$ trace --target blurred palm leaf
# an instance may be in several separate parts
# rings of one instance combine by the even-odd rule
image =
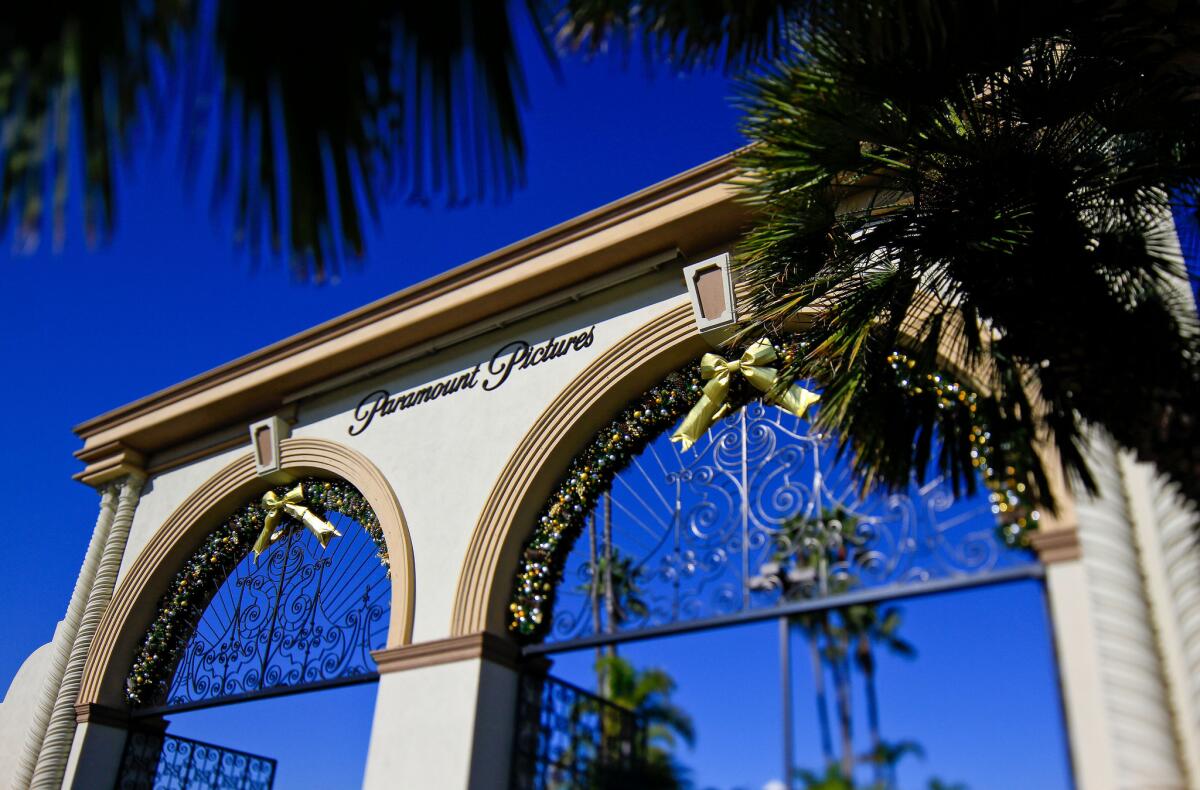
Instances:
[[[0,219],[5,230],[13,232],[20,247],[36,246],[48,217],[52,219],[56,240],[61,240],[65,227],[64,212],[69,189],[72,118],[78,116],[83,151],[82,188],[86,228],[90,239],[107,235],[113,226],[114,159],[127,150],[141,109],[140,101],[157,93],[156,67],[174,52],[175,31],[189,29],[192,18],[186,0],[165,0],[151,5],[129,2],[94,0],[90,2],[12,3],[0,10],[0,151]]]
[[[684,68],[720,65],[734,70],[749,67],[794,50],[795,36],[815,31],[836,31],[867,49],[903,50],[914,64],[946,59],[954,51],[977,59],[1010,49],[1031,29],[1052,29],[1063,18],[1072,2],[1024,3],[1001,0],[974,0],[968,3],[933,0],[903,2],[872,0],[611,0],[567,0],[558,17],[558,38],[561,45],[591,53],[627,47],[640,42],[646,53]],[[991,39],[963,41],[954,35],[969,23],[995,34]]]
[[[49,193],[59,233],[66,199],[71,117],[77,113],[85,160],[83,198],[90,237],[111,234],[114,220],[114,159],[131,145],[142,111],[163,119],[178,100],[183,103],[184,160],[194,175],[205,155],[215,149],[214,203],[232,208],[238,243],[289,255],[299,276],[326,277],[338,261],[364,252],[363,213],[375,215],[383,197],[404,191],[417,202],[444,196],[451,204],[505,195],[521,183],[524,153],[518,108],[523,89],[516,56],[514,4],[463,0],[437,5],[355,0],[316,10],[279,2],[93,0],[45,5],[19,5],[0,13],[6,56],[0,74],[0,147],[4,220],[17,220],[20,240],[27,245],[38,241]],[[540,0],[523,4],[539,31],[545,26]]]

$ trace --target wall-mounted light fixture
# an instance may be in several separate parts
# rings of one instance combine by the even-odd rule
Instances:
[[[290,428],[287,422],[277,416],[273,416],[251,424],[249,428],[256,466],[256,474],[261,475],[267,474],[277,471],[280,467],[280,442],[289,436]]]
[[[702,334],[727,327],[735,323],[737,318],[732,277],[730,269],[730,254],[722,254],[684,267],[683,272],[698,329]]]

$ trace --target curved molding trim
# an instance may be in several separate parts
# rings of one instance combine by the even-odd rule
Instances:
[[[256,475],[252,454],[240,456],[201,485],[164,521],[130,567],[118,587],[96,633],[88,658],[77,703],[83,705],[97,704],[118,709],[125,709],[122,688],[130,659],[174,573],[214,527],[245,500],[267,485],[282,484],[309,474],[338,476],[357,487],[372,506],[383,530],[391,562],[392,595],[387,647],[410,644],[414,610],[414,560],[410,536],[400,505],[385,477],[365,456],[339,444],[321,439],[293,438],[280,442],[281,471],[263,478]]]
[[[511,456],[494,485],[477,520],[459,576],[450,630],[454,638],[485,631],[504,633],[509,584],[516,567],[525,534],[514,534],[514,530],[533,523],[537,509],[572,456],[621,406],[661,378],[664,372],[682,365],[710,347],[697,331],[690,303],[684,300],[624,337],[584,369],[567,385],[541,414]]]

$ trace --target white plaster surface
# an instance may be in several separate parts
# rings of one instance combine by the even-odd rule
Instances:
[[[501,790],[508,785],[508,756],[515,699],[515,673],[491,663],[476,659],[385,674],[380,679],[364,786],[370,790],[402,788],[413,790]]]
[[[448,636],[456,583],[475,523],[494,483],[514,449],[548,404],[586,365],[638,327],[688,298],[678,270],[650,274],[566,306],[532,317],[378,375],[300,401],[292,435],[336,441],[362,453],[384,473],[396,493],[412,536],[416,582],[414,643]],[[473,660],[385,675],[380,679],[365,786],[383,788],[502,788],[507,786],[516,674],[492,663]],[[150,477],[141,496],[118,577],[117,585],[165,519],[206,480],[249,448],[247,444]],[[359,436],[349,435],[356,408],[367,394],[382,388],[395,396],[473,370],[481,365],[477,386],[379,418]],[[488,392],[482,384],[496,380],[487,365],[497,350],[517,339],[536,345],[594,328],[590,346],[512,373],[502,385]],[[112,771],[111,758],[121,750],[112,728],[84,725],[76,738],[67,773],[67,785],[85,788]],[[16,727],[16,711],[34,703],[47,651],[45,647],[28,660],[14,683],[22,692],[0,708],[0,728]],[[0,729],[0,744],[20,744],[25,736]],[[0,767],[17,752],[0,748]]]
[[[249,433],[245,447],[240,447],[208,457],[150,478],[143,488],[130,530],[125,552],[116,581],[118,587],[129,568],[158,528],[179,505],[210,477],[237,457],[249,451]]]
[[[385,473],[398,497],[411,534],[415,556],[416,602],[413,642],[448,637],[456,583],[474,526],[492,487],[514,449],[553,398],[579,371],[627,334],[686,297],[676,272],[674,277],[651,278],[649,285],[640,281],[610,293],[489,334],[449,351],[303,404],[292,436],[320,438],[343,443],[363,453]],[[359,435],[350,436],[355,409],[366,395],[381,388],[395,395],[474,369],[481,362],[480,385],[379,418]],[[514,372],[498,389],[484,391],[488,362],[495,351],[516,338],[534,344],[583,332],[595,324],[593,345],[536,366]]]
[[[358,450],[380,468],[395,491],[411,533],[415,557],[416,603],[413,642],[448,637],[456,582],[476,520],[498,475],[525,433],[559,391],[589,363],[622,338],[657,315],[688,298],[677,268],[650,274],[551,311],[534,316],[382,374],[301,401],[291,436],[328,439]],[[249,449],[248,444],[154,476],[148,481],[136,513],[118,583],[156,530],[182,502],[218,470]],[[350,435],[355,410],[367,394],[382,388],[396,396],[471,370],[481,364],[478,385],[377,419],[360,435]],[[518,339],[534,345],[577,334],[595,326],[591,346],[512,373],[500,387],[486,392],[482,383],[497,378],[488,374],[488,363],[499,348]]]
[[[12,680],[0,705],[0,787],[10,787],[21,755],[21,749],[26,739],[30,717],[39,700],[52,654],[54,639],[58,637],[58,627],[51,641],[38,648],[26,658]]]
[[[63,788],[73,790],[108,790],[114,786],[126,738],[125,730],[92,722],[79,725],[65,772]]]

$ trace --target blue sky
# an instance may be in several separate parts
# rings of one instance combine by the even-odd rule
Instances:
[[[384,296],[729,151],[741,144],[727,99],[733,89],[721,75],[673,76],[659,69],[652,79],[636,61],[626,69],[613,62],[566,62],[561,81],[552,74],[541,54],[526,42],[530,102],[525,114],[529,154],[526,187],[508,202],[455,209],[390,205],[371,237],[367,258],[335,284],[319,286],[294,283],[283,263],[255,262],[234,252],[230,225],[211,219],[205,189],[188,197],[171,146],[143,147],[121,175],[118,229],[110,245],[89,251],[76,224],[59,255],[46,248],[33,255],[3,254],[5,310],[0,352],[15,375],[2,396],[10,446],[22,449],[4,460],[3,473],[12,491],[20,491],[35,516],[9,535],[9,556],[35,559],[12,563],[0,581],[0,600],[5,602],[7,633],[0,650],[0,678],[7,682],[27,654],[50,638],[55,622],[62,617],[96,515],[97,495],[70,477],[82,467],[71,455],[82,444],[71,434],[72,425]],[[263,302],[270,305],[265,322],[260,318]]]
[[[78,469],[72,425],[400,289],[723,153],[741,144],[729,99],[734,87],[719,74],[680,76],[630,63],[568,61],[558,80],[532,46],[526,47],[530,102],[525,114],[529,153],[527,186],[506,203],[454,209],[390,205],[370,238],[367,258],[332,285],[294,283],[282,263],[252,261],[234,253],[229,226],[210,216],[206,190],[187,195],[170,145],[141,147],[121,175],[116,237],[102,249],[87,250],[78,225],[72,226],[64,249],[19,256],[4,251],[5,316],[0,349],[14,374],[2,397],[10,448],[3,465],[10,505],[6,572],[0,579],[7,636],[0,645],[0,679],[6,684],[27,654],[48,639],[64,610],[96,515],[96,493],[69,479]],[[980,787],[1064,787],[1067,780],[1045,615],[1038,587],[1030,584],[911,604],[911,638],[922,652],[917,662],[885,664],[884,713],[899,735],[924,741],[929,772]],[[774,764],[741,769],[730,756],[737,736],[748,731],[721,707],[737,701],[739,716],[761,713],[763,754],[772,753],[775,692],[764,690],[775,675],[773,628],[760,626],[629,649],[649,661],[670,664],[702,730],[694,765],[700,785],[757,787],[774,776]],[[236,746],[292,760],[278,787],[340,785],[303,766],[304,733],[282,725],[321,718],[338,734],[335,764],[361,766],[370,721],[373,686],[246,705],[236,715],[256,723]],[[228,744],[233,714],[213,712],[176,717],[178,732]],[[1015,745],[1041,744],[1037,758],[1009,768],[1037,781],[1006,785],[998,772]],[[712,658],[701,666],[686,657],[702,647]],[[580,662],[563,661],[563,672],[587,673]]]
[[[966,784],[971,790],[1047,790],[1071,787],[1054,662],[1041,587],[1036,581],[1021,581],[902,602],[901,635],[917,649],[911,660],[880,651],[878,673],[882,736],[888,741],[914,740],[924,747],[924,759],[909,757],[900,764],[899,787],[924,789],[930,777]],[[639,666],[658,666],[670,671],[678,685],[673,701],[692,714],[697,728],[696,748],[679,753],[700,790],[758,790],[783,774],[777,622],[765,622],[620,646],[621,653]],[[797,765],[815,770],[821,763],[812,675],[801,637],[793,635],[792,656]],[[557,657],[551,673],[586,687],[594,688],[593,652],[583,651]],[[866,750],[861,685],[854,686],[857,749]],[[1022,759],[1011,759],[1018,744]]]

